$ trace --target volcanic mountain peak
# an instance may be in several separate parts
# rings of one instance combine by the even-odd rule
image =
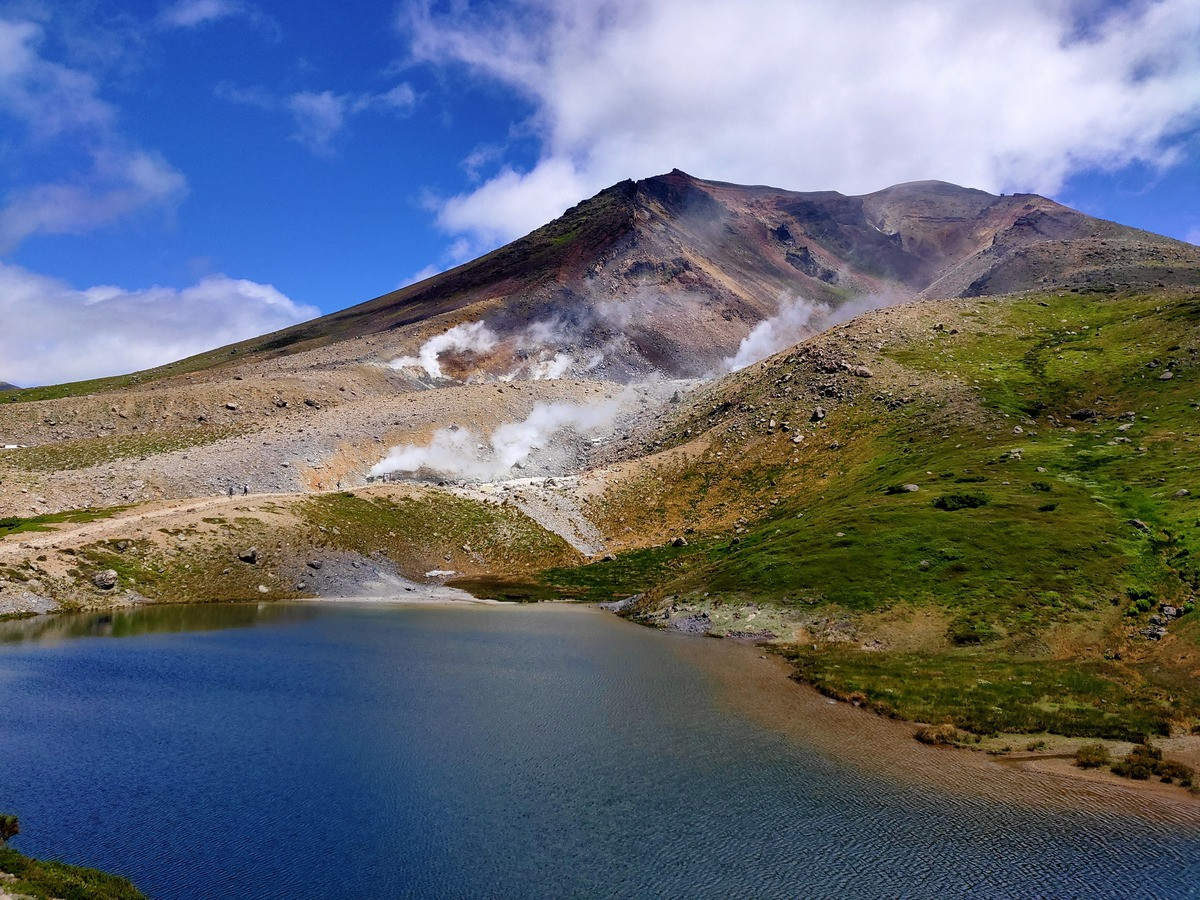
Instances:
[[[938,181],[916,181],[857,196],[701,180],[677,169],[666,174],[614,184],[523,238],[446,272],[348,309],[146,374],[148,378],[289,356],[292,370],[359,359],[396,366],[396,377],[415,388],[448,379],[585,377],[628,382],[650,375],[690,378],[714,376],[785,347],[862,309],[920,299],[1013,293],[1038,288],[1107,290],[1193,284],[1200,280],[1200,248],[1084,215],[1038,195],[1002,196]],[[371,337],[371,354],[350,339]]]

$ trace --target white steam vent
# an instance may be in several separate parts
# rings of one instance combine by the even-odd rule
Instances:
[[[720,374],[737,371],[790,347],[819,332],[871,310],[899,304],[898,296],[886,294],[872,294],[857,298],[836,308],[785,293],[780,299],[779,311],[774,315],[758,323],[741,342],[735,354],[723,360]]]
[[[441,355],[448,352],[486,352],[492,350],[498,342],[498,337],[483,321],[476,321],[455,326],[447,331],[428,340],[421,346],[416,356],[409,356],[397,358],[390,363],[391,368],[420,368],[431,378],[442,378],[443,374],[439,361]]]
[[[520,422],[506,423],[496,428],[486,443],[471,429],[440,428],[425,446],[409,444],[396,447],[368,473],[374,477],[395,473],[415,473],[423,471],[449,477],[486,481],[510,477],[512,468],[528,463],[535,451],[546,450],[553,457],[552,443],[565,432],[571,432],[579,438],[598,437],[610,431],[621,402],[616,399],[597,404],[581,405],[562,402],[536,405],[528,417]]]

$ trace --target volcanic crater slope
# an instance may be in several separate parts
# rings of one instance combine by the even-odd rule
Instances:
[[[997,196],[941,182],[912,182],[858,197],[829,192],[804,193],[699,180],[677,170],[666,175],[614,185],[535,232],[473,262],[353,308],[240,346],[238,353],[267,354],[332,344],[352,336],[402,331],[423,340],[457,324],[482,321],[507,344],[496,360],[473,359],[460,373],[485,366],[498,374],[511,370],[516,360],[549,350],[572,358],[563,371],[625,381],[657,372],[673,377],[697,377],[719,373],[753,328],[799,297],[814,310],[806,333],[820,329],[829,312],[850,303],[849,311],[917,299],[989,295],[1052,287],[1091,289],[1149,288],[1194,283],[1200,270],[1200,248],[1093,218],[1036,195]],[[531,323],[547,323],[548,339],[527,333]]]
[[[1193,620],[1196,469],[1199,248],[1091,218],[1035,195],[999,196],[929,181],[855,197],[702,181],[680,172],[611,187],[522,239],[452,271],[330,316],[140,374],[3,393],[0,409],[0,612],[23,612],[156,601],[243,599],[421,591],[448,580],[482,595],[624,600],[626,613],[666,627],[781,643],[807,681],[890,714],[966,728],[1128,737],[1200,725],[1200,631]]]
[[[625,381],[656,375],[680,378],[708,377],[727,371],[744,342],[761,323],[774,321],[794,341],[864,309],[917,299],[992,295],[1051,288],[1098,290],[1147,289],[1192,284],[1200,277],[1200,247],[1093,218],[1036,195],[998,196],[941,182],[913,182],[858,196],[703,181],[676,170],[668,174],[614,185],[532,233],[472,262],[337,313],[143,373],[78,385],[71,394],[127,387],[189,373],[229,379],[240,366],[309,353],[285,368],[308,373],[353,361],[429,360],[419,352],[438,336],[444,343],[436,366],[412,365],[399,371],[417,385],[478,374],[526,378],[570,376]],[[62,395],[60,388],[16,393],[10,400]],[[457,325],[477,330],[445,338]]]
[[[660,625],[788,643],[804,676],[831,692],[913,719],[953,718],[961,727],[1126,735],[1199,722],[1193,557],[1194,379],[1200,248],[1095,219],[1035,195],[1002,197],[937,182],[916,182],[857,197],[722,184],[677,172],[612,186],[528,236],[457,269],[330,316],[150,371],[87,383],[3,392],[0,412],[0,611],[42,610],[154,600],[255,599],[415,587],[466,576],[475,592],[638,600],[628,611]],[[910,671],[984,672],[974,687],[948,676],[942,701],[897,674]],[[1066,706],[1042,683],[1069,684]],[[391,469],[403,484],[366,484]]]

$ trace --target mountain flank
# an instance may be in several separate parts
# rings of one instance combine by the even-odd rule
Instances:
[[[452,271],[334,315],[146,373],[89,383],[6,392],[0,418],[0,612],[25,613],[149,602],[240,600],[464,590],[484,598],[566,598],[615,603],[624,614],[663,628],[771,644],[793,661],[798,676],[839,698],[908,720],[950,725],[969,742],[997,734],[1055,734],[1128,741],[1151,735],[1183,741],[1200,725],[1200,633],[1194,609],[1200,586],[1200,455],[1200,248],[1089,217],[1032,194],[1000,197],[939,182],[917,182],[858,197],[709,182],[675,173],[611,187],[529,236]]]
[[[237,367],[310,351],[309,368],[361,359],[353,339],[371,339],[379,358],[412,356],[426,340],[459,324],[484,322],[500,340],[491,357],[466,359],[455,374],[485,371],[501,376],[552,350],[571,358],[566,374],[629,382],[654,374],[688,378],[717,374],[754,328],[797,297],[812,307],[810,319],[795,328],[796,340],[858,310],[919,299],[993,295],[1049,288],[1092,290],[1150,289],[1195,283],[1200,274],[1200,247],[1093,218],[1037,195],[998,196],[941,182],[912,182],[858,197],[829,192],[799,192],[705,181],[676,170],[669,174],[613,185],[533,233],[467,264],[337,313],[136,375],[14,395],[11,399],[34,399],[132,386],[184,373],[226,373]],[[527,333],[532,322],[547,326],[539,336]]]

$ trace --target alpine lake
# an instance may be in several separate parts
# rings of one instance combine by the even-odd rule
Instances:
[[[785,665],[752,646],[652,631],[593,608],[564,604],[427,606],[339,603],[267,603],[145,607],[110,613],[49,616],[0,623],[0,810],[18,813],[23,829],[13,845],[30,856],[60,859],[127,875],[151,898],[491,897],[1200,897],[1200,814],[1186,804],[1174,805],[1074,779],[1032,775],[979,754],[919,745],[899,725],[824,698],[788,679]]]

